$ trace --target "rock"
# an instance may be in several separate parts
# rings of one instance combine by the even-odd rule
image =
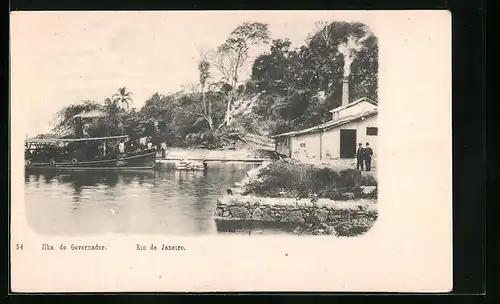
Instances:
[[[353,199],[355,198],[355,194],[350,192],[343,193],[343,198],[348,199]]]
[[[273,221],[275,220],[273,216],[268,212],[270,211],[264,211],[262,215],[262,220],[265,221]]]
[[[325,230],[323,229],[316,229],[312,231],[312,234],[315,235],[320,235],[325,234]]]
[[[361,186],[362,192],[363,194],[368,195],[372,193],[376,190],[376,186]]]
[[[303,230],[300,226],[297,226],[293,231],[292,233],[297,234],[298,234],[302,233],[302,229]]]
[[[221,208],[216,208],[216,210],[214,214],[216,217],[222,217],[223,215],[223,209]]]
[[[324,229],[328,229],[326,228],[331,227],[329,225],[325,223],[321,223],[320,226]]]
[[[313,208],[315,204],[316,203],[314,203],[309,200],[310,201],[307,201],[303,202],[303,206],[309,208]]]
[[[286,216],[282,219],[283,222],[290,223],[294,223],[301,224],[305,221],[303,217],[302,218],[302,213],[299,211],[292,211]]]
[[[260,208],[256,208],[253,212],[252,217],[251,215],[251,219],[256,220],[262,220],[263,218],[263,212]]]
[[[325,229],[325,233],[329,235],[336,235],[337,233],[334,227],[330,226],[329,226]]]
[[[229,210],[233,218],[246,219],[250,217],[250,213],[249,212],[245,207],[240,207],[236,206],[234,207],[230,207]]]
[[[308,214],[308,213],[304,215],[304,217],[305,221],[310,223],[311,222],[317,221],[316,220],[316,219],[312,214]]]
[[[230,217],[231,215],[229,211],[227,210],[223,211],[223,212],[222,216],[225,217]]]
[[[328,211],[324,209],[319,209],[314,212],[314,217],[317,221],[321,222],[325,222],[328,218]]]
[[[328,217],[328,222],[338,222],[342,219],[342,215],[337,213],[330,213]]]
[[[240,195],[242,195],[244,193],[245,189],[241,188],[234,188],[232,189],[233,193],[233,194]]]

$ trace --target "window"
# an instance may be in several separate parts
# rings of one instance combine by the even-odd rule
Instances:
[[[376,127],[367,127],[366,130],[366,135],[371,136],[377,136],[378,134],[378,128]]]

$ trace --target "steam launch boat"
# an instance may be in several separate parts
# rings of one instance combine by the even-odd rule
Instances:
[[[156,149],[141,148],[139,144],[134,145],[132,140],[127,136],[115,136],[87,138],[82,136],[81,125],[81,118],[86,117],[100,117],[100,114],[92,116],[81,114],[75,116],[77,129],[77,138],[38,138],[25,141],[25,170],[42,169],[76,170],[150,170],[156,167]]]

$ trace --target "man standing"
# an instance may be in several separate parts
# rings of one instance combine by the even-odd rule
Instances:
[[[162,158],[165,158],[166,156],[166,154],[167,146],[165,142],[162,142],[161,145],[162,154]]]
[[[370,146],[368,142],[367,141],[366,146],[364,149],[365,161],[365,166],[367,171],[371,171],[371,163],[372,159],[373,151]]]
[[[147,144],[147,138],[145,137],[141,137],[139,141],[139,146],[140,144],[141,149],[145,149]]]
[[[357,163],[357,170],[363,171],[364,170],[363,166],[364,158],[364,148],[362,147],[362,143],[359,143],[358,148],[356,153]]]
[[[122,140],[119,144],[119,153],[121,154],[125,153],[125,144]]]

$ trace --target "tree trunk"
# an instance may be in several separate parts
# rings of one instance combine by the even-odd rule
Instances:
[[[213,127],[212,110],[212,105],[211,100],[208,100],[208,111],[209,125],[211,130],[213,131]]]
[[[232,97],[232,92],[230,92],[228,98],[226,113],[226,116],[225,121],[226,119],[226,125],[229,126],[230,124],[230,113]]]
[[[203,114],[206,115],[207,113],[206,103],[205,99],[205,95],[204,84],[202,84],[201,87],[202,103],[203,110]]]

